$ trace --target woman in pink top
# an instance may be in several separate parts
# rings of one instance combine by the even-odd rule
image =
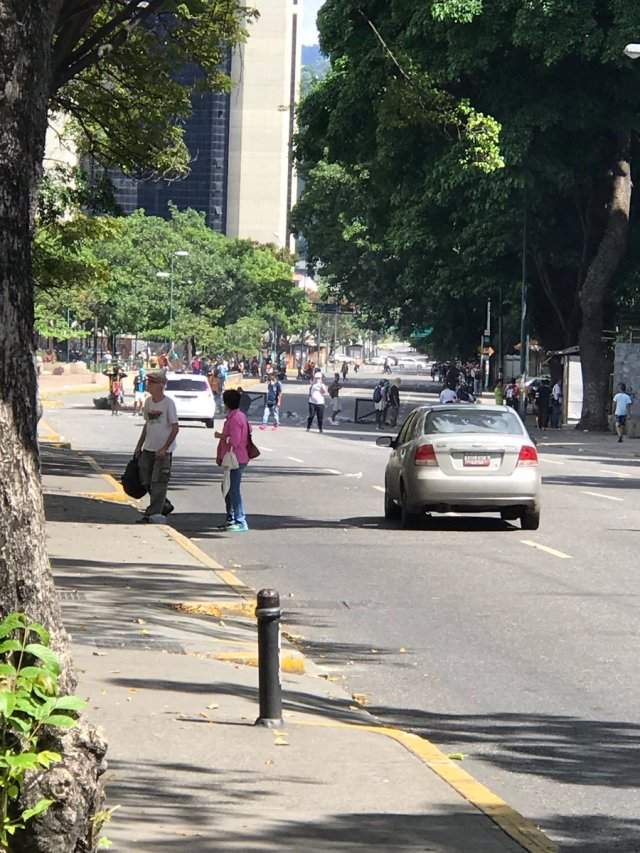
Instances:
[[[223,402],[227,411],[227,415],[222,432],[216,432],[215,435],[219,440],[216,459],[218,465],[222,465],[222,460],[229,451],[233,449],[239,464],[239,468],[230,470],[230,488],[225,497],[226,509],[226,521],[219,529],[234,532],[244,532],[248,530],[240,489],[243,472],[249,462],[248,447],[248,442],[251,431],[247,417],[239,408],[241,395],[237,390],[231,389],[224,392],[223,397]]]

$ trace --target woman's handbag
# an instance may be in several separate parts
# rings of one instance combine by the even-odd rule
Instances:
[[[142,483],[140,477],[138,457],[134,457],[128,462],[121,479],[123,489],[128,496],[138,499],[144,497],[148,490]]]
[[[260,451],[258,447],[254,444],[251,433],[249,433],[247,441],[247,450],[249,459],[254,459],[260,456]]]

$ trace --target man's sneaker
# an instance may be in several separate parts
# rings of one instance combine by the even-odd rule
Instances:
[[[227,531],[230,527],[234,526],[235,522],[231,522],[225,521],[224,523],[216,528],[216,530],[221,531]]]
[[[174,507],[172,503],[168,500],[165,500],[165,502],[162,513],[164,516],[168,516],[170,514],[174,511]]]
[[[149,516],[143,515],[141,518],[137,519],[135,523],[138,524],[147,524],[151,523]]]
[[[278,425],[274,425],[272,428],[272,430],[277,430],[279,429]]]
[[[238,533],[242,532],[246,532],[250,529],[246,523],[242,524],[235,523],[237,524],[230,525],[227,529],[229,532]]]
[[[262,424],[260,426],[259,424],[259,429],[263,431],[266,430],[266,425]]]

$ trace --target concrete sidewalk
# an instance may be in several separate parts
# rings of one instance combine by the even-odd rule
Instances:
[[[515,853],[524,849],[544,853],[557,849],[551,841],[427,741],[413,734],[378,727],[374,718],[334,680],[285,642],[281,653],[285,727],[275,731],[253,726],[258,713],[254,594],[182,536],[163,526],[134,526],[137,512],[132,504],[95,497],[113,488],[87,460],[69,449],[43,445],[42,454],[50,555],[80,678],[78,694],[88,700],[91,720],[105,727],[109,742],[108,807],[118,807],[106,831],[115,851],[190,851],[435,851],[441,853]]]

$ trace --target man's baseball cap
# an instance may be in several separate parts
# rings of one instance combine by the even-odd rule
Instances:
[[[162,372],[157,371],[155,372],[151,372],[147,374],[147,381],[153,382],[157,382],[162,384],[166,384],[166,375]]]

